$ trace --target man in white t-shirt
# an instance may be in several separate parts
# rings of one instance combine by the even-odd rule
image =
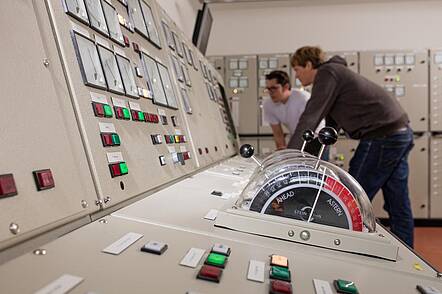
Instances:
[[[310,97],[310,93],[302,90],[291,88],[290,82],[287,72],[276,70],[266,75],[266,89],[271,99],[267,99],[263,104],[264,120],[269,123],[272,129],[277,150],[286,149],[286,143],[282,126],[284,125],[289,131],[291,136],[294,133],[300,117],[304,111],[307,102]],[[310,153],[317,153],[319,146],[317,143],[315,147],[311,146],[311,147],[315,151]],[[320,123],[319,128],[324,127],[324,122]]]

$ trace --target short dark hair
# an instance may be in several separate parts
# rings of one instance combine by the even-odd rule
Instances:
[[[278,70],[276,70],[271,72],[265,76],[266,80],[271,80],[273,79],[277,80],[278,84],[281,84],[282,86],[289,85],[289,90],[291,87],[290,80],[288,75],[287,72]]]
[[[321,48],[317,46],[305,46],[296,50],[296,52],[292,55],[291,59],[291,63],[292,67],[296,66],[296,65],[300,66],[305,67],[309,60],[312,64],[313,68],[316,69],[323,63],[325,58],[325,54]]]

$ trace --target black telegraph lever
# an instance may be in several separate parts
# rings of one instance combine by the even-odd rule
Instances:
[[[256,159],[253,155],[254,155],[254,148],[252,145],[248,144],[243,144],[240,148],[240,153],[242,157],[247,158],[252,158],[258,166],[262,166],[261,162]]]

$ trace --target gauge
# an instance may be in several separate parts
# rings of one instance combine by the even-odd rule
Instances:
[[[409,54],[405,56],[405,64],[410,65],[414,65],[415,63],[415,55],[411,54]]]
[[[172,56],[172,61],[176,76],[177,76],[178,81],[183,82],[184,82],[184,73],[182,71],[181,67],[177,58],[178,57]]]
[[[229,63],[229,69],[234,70],[238,69],[238,60],[236,59],[231,59]]]
[[[434,59],[434,63],[438,64],[442,64],[442,52],[437,52],[436,54],[435,52]]]
[[[191,83],[189,71],[186,65],[185,64],[181,64],[181,68],[184,74],[184,77],[186,85],[190,87],[192,86],[192,83]]]
[[[174,91],[173,90],[171,81],[168,70],[163,64],[159,63],[157,63],[160,75],[163,85],[167,100],[169,106],[172,108],[178,109],[178,107]]]
[[[215,81],[214,80],[212,73],[210,69],[207,69],[208,76],[208,80],[211,82]]]
[[[152,11],[150,6],[149,6],[143,1],[141,1],[141,6],[148,32],[149,36],[149,39],[156,45],[161,48],[161,44],[159,35],[154,19]]]
[[[135,30],[140,34],[146,38],[148,38],[148,34],[140,6],[139,0],[128,0],[128,11],[129,17],[132,21],[134,25]]]
[[[84,0],[65,0],[64,3],[66,13],[88,24],[89,24],[89,20],[87,14],[85,5],[83,1]]]
[[[198,67],[196,63],[196,60],[193,54],[193,52],[190,48],[189,50],[189,55],[191,59],[193,66],[196,71],[198,71]]]
[[[213,93],[211,90],[210,86],[207,82],[206,85],[206,86],[208,94],[210,100],[214,100]]]
[[[124,40],[117,14],[116,9],[106,1],[102,0],[102,6],[105,17],[108,27],[110,38],[115,41],[121,45],[124,45]]]
[[[167,101],[165,93],[162,85],[161,80],[156,62],[154,59],[142,52],[142,58],[145,72],[145,76],[153,94],[153,102],[156,104],[167,106]]]
[[[268,59],[261,58],[259,61],[259,68],[262,69],[267,69],[268,67]]]
[[[163,21],[162,24],[163,30],[165,37],[166,41],[168,45],[171,49],[175,50],[175,46],[171,32],[171,31],[168,25]]]
[[[172,32],[172,35],[175,46],[177,53],[180,57],[181,57],[185,56],[183,54],[183,50],[182,45],[177,34],[174,32]]]
[[[101,2],[100,0],[85,0],[85,2],[89,17],[91,27],[102,33],[107,36],[109,35],[104,14],[102,9]]]
[[[130,61],[130,60],[122,56],[117,54],[116,56],[118,67],[119,67],[122,78],[123,84],[125,89],[126,95],[136,98],[139,98],[138,89],[137,84],[136,86],[135,78]]]
[[[206,69],[203,65],[202,61],[200,59],[199,62],[202,74],[203,74],[203,77],[207,79],[207,74]]]
[[[379,66],[384,65],[384,56],[382,55],[375,55],[374,58],[374,64],[375,66]]]
[[[248,67],[248,60],[246,59],[240,59],[238,63],[239,69],[247,69]]]
[[[276,58],[270,58],[269,61],[269,68],[272,69],[276,69],[278,66],[278,59]]]
[[[385,65],[390,66],[388,65],[393,65],[394,63],[394,56],[392,55],[385,55],[384,60]]]
[[[110,50],[98,44],[98,50],[103,67],[105,76],[109,90],[118,93],[123,94],[125,93],[123,83],[114,53]]]
[[[189,47],[183,42],[184,53],[185,57],[186,60],[189,65],[192,65],[192,62],[189,51],[190,51]]]
[[[395,64],[398,65],[403,65],[405,61],[405,56],[403,55],[396,55],[395,58]]]
[[[191,108],[189,96],[187,90],[185,88],[181,88],[181,94],[183,102],[184,109],[186,113],[191,114],[192,114],[192,108]]]
[[[305,221],[309,220],[314,223],[323,224],[362,232],[363,226],[361,213],[355,198],[348,189],[333,177],[325,175],[321,172],[317,170],[300,170],[288,172],[270,180],[262,186],[253,200],[250,206],[250,210],[262,213],[281,216]]]
[[[106,89],[106,83],[104,75],[95,43],[91,40],[84,36],[74,32],[73,37],[75,43],[81,71],[84,82],[87,85],[94,86],[99,88]]]
[[[239,87],[242,88],[248,88],[248,77],[242,77],[244,76],[240,77],[239,82]]]

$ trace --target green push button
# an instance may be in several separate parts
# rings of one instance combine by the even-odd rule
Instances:
[[[139,121],[144,121],[145,119],[144,113],[141,111],[138,112]]]
[[[123,108],[123,118],[126,119],[130,119],[130,113],[128,109],[127,108]]]
[[[338,279],[339,280],[335,280],[334,283],[336,289],[338,293],[342,293],[357,294],[359,293],[354,283],[355,282]]]
[[[112,141],[113,145],[120,145],[121,141],[120,142],[120,138],[118,134],[114,133],[113,135],[112,133]]]
[[[288,268],[276,266],[272,266],[270,272],[270,278],[275,279],[286,281],[290,281],[291,279],[291,275],[289,270],[288,269]]]
[[[118,165],[120,165],[121,174],[124,175],[124,174],[128,174],[128,168],[126,163],[124,162],[122,162]]]
[[[205,262],[206,264],[215,266],[223,268],[225,267],[225,264],[227,260],[226,256],[224,255],[219,254],[215,253],[210,253],[207,258]]]
[[[113,115],[111,107],[108,105],[104,105],[103,107],[104,109],[105,117],[112,117]]]

